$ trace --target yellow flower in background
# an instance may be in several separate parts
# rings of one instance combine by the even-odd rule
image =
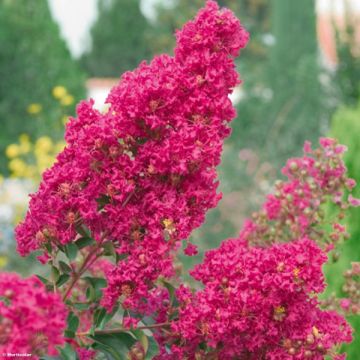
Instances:
[[[18,158],[15,158],[10,161],[8,166],[11,171],[13,176],[18,177],[22,177],[25,175],[27,168],[27,167],[26,163],[22,160]]]
[[[19,143],[20,143],[19,147],[21,154],[26,154],[30,152],[31,150],[31,144],[30,140],[29,135],[25,134],[21,134],[19,137]]]
[[[11,144],[7,146],[5,152],[7,157],[10,158],[14,158],[20,155],[21,153],[20,147],[16,144]]]
[[[52,93],[53,97],[57,99],[61,99],[67,95],[67,91],[65,87],[63,86],[57,85],[59,86],[55,86],[52,90]]]
[[[3,268],[7,265],[8,261],[7,257],[2,255],[0,255],[0,268]]]
[[[44,170],[52,166],[58,153],[63,150],[65,146],[65,142],[56,142],[48,136],[41,136],[33,143],[31,142],[30,137],[26,134],[20,134],[18,143],[9,145],[6,151],[9,161],[8,166],[10,170],[11,177],[26,178],[34,181],[35,183],[39,181]]]
[[[4,182],[4,178],[0,173],[0,185]]]
[[[42,111],[42,107],[41,104],[37,103],[31,103],[27,108],[27,112],[32,115],[34,115],[40,113]]]
[[[66,95],[60,99],[60,101],[61,105],[66,106],[68,106],[74,103],[74,97],[71,95]]]
[[[35,153],[45,153],[51,151],[51,150],[53,147],[53,142],[51,138],[47,136],[43,136],[39,138],[38,139],[35,143]]]
[[[30,138],[28,134],[24,133],[22,133],[19,137],[19,141],[22,143],[30,143]]]

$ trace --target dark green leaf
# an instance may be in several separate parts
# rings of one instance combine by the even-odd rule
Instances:
[[[91,338],[96,342],[93,346],[94,349],[101,349],[105,351],[110,354],[116,360],[121,360],[125,359],[132,346],[136,343],[136,339],[128,333],[124,332],[113,334],[102,334],[91,336]]]
[[[89,301],[98,301],[102,296],[102,288],[106,287],[107,283],[105,279],[101,278],[89,277],[84,277],[83,279],[87,281],[89,284],[89,286],[87,290],[87,297]]]
[[[61,286],[67,282],[70,278],[70,275],[66,274],[61,274],[59,278],[56,283],[56,286],[60,287]]]
[[[70,330],[65,330],[64,335],[66,338],[75,338],[75,332],[74,332]]]
[[[51,271],[53,281],[55,281],[55,282],[59,280],[60,274],[58,269],[54,266],[52,266]]]
[[[95,328],[98,328],[101,323],[105,317],[106,315],[106,309],[104,308],[98,308],[94,313],[94,320],[93,325],[94,323]]]
[[[128,254],[120,254],[116,253],[116,263],[118,263],[120,261],[125,260],[128,256]]]
[[[116,253],[115,248],[113,242],[109,241],[107,241],[107,242],[103,244],[104,251],[104,255],[107,256],[116,256]]]
[[[89,237],[83,237],[79,239],[75,242],[75,243],[79,250],[87,246],[95,244],[95,240]]]
[[[98,327],[99,329],[103,329],[106,324],[112,319],[117,312],[119,307],[117,306],[116,305],[110,313],[105,312],[107,313],[106,314],[100,323],[99,323]]]
[[[77,355],[76,353],[68,343],[63,347],[64,348],[59,349],[61,355],[61,359],[64,360],[77,360]]]
[[[48,243],[44,243],[46,244],[44,245],[49,254],[53,253],[52,252],[52,246],[50,242],[46,242]]]
[[[49,280],[48,280],[45,278],[39,275],[36,275],[36,276],[44,285],[48,285],[50,283]]]
[[[158,353],[159,352],[159,348],[157,343],[153,336],[149,337],[148,338],[148,343],[149,341],[148,347],[148,351],[147,349],[145,360],[150,360],[154,358]]]
[[[72,270],[70,266],[63,261],[59,261],[59,265],[60,269],[62,272],[67,274],[72,272]]]
[[[71,261],[75,259],[77,255],[78,247],[73,243],[68,243],[65,248],[65,252],[67,256]]]
[[[79,318],[72,312],[70,312],[67,319],[67,329],[71,331],[76,332],[78,328],[79,324]]]
[[[88,237],[89,238],[91,237],[91,233],[89,229],[84,225],[83,225],[76,227],[76,229],[77,233],[84,237]]]

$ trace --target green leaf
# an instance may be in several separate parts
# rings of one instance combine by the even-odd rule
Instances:
[[[61,359],[64,360],[77,360],[77,355],[76,353],[68,343],[64,346],[64,347],[59,349],[61,355]]]
[[[175,299],[175,290],[176,290],[174,286],[170,283],[164,280],[162,280],[162,282],[163,286],[167,289],[169,294],[170,304],[172,305]]]
[[[148,351],[147,349],[145,360],[150,360],[154,358],[159,352],[159,348],[157,343],[155,339],[154,339],[152,335],[151,337],[147,338],[149,343],[148,346]]]
[[[56,284],[57,287],[61,287],[63,285],[70,279],[70,275],[66,274],[62,274],[57,281]]]
[[[83,237],[79,239],[75,242],[75,245],[79,248],[77,249],[81,249],[87,246],[92,245],[96,243],[95,240],[89,237]]]
[[[139,340],[139,341],[142,346],[143,349],[145,353],[147,352],[149,347],[149,343],[148,339],[143,330],[137,329],[135,329],[130,332]]]
[[[62,272],[67,274],[72,272],[72,270],[70,266],[63,261],[59,261],[59,265],[60,269]]]
[[[76,229],[77,233],[84,237],[92,238],[91,237],[91,233],[89,229],[84,225],[83,225],[76,227]]]
[[[102,350],[108,353],[116,360],[121,360],[125,359],[132,346],[136,343],[136,339],[128,333],[124,332],[119,333],[109,334],[99,334],[90,337],[96,342],[93,344],[93,348],[98,350]]]
[[[92,284],[89,284],[86,290],[86,299],[90,302],[94,302],[96,295],[95,289],[94,288]]]
[[[59,270],[54,266],[52,266],[51,269],[51,273],[53,281],[57,282],[59,280],[60,274]]]
[[[116,263],[118,263],[120,261],[125,260],[128,256],[128,254],[120,254],[116,253]]]
[[[116,256],[116,253],[115,248],[113,242],[109,241],[108,241],[103,244],[104,251],[104,255],[107,256]]]
[[[53,253],[52,252],[52,246],[50,242],[48,242],[44,244],[45,247],[49,254]]]
[[[87,294],[86,294],[89,301],[98,301],[102,296],[102,288],[106,287],[107,283],[105,279],[101,278],[89,277],[84,277],[83,279],[87,281],[89,284],[89,286],[87,290]]]
[[[36,275],[37,278],[45,285],[49,285],[50,283],[50,281],[43,277],[39,275]]]
[[[106,309],[104,308],[99,308],[95,310],[94,315],[94,320],[93,325],[94,323],[95,328],[99,327],[99,326],[105,317],[106,315]]]
[[[67,330],[69,330],[75,332],[77,331],[79,324],[79,318],[72,312],[70,312],[67,318]]]
[[[76,335],[75,332],[74,332],[70,330],[65,330],[64,334],[65,338],[75,338]]]
[[[67,256],[71,261],[75,259],[77,255],[78,247],[73,243],[68,243],[65,248],[65,252]]]
[[[112,319],[117,312],[119,308],[118,306],[115,306],[111,312],[110,313],[106,312],[106,314],[102,320],[99,324],[99,329],[103,329],[108,322]]]

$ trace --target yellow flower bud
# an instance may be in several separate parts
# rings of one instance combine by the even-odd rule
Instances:
[[[60,99],[60,101],[61,105],[65,106],[69,106],[69,105],[73,104],[74,100],[74,97],[71,95],[66,95]]]
[[[6,156],[9,158],[14,158],[20,155],[20,149],[18,145],[16,144],[10,144],[6,149]]]
[[[27,108],[27,112],[32,115],[34,115],[40,113],[42,110],[42,106],[40,104],[36,103],[31,103]]]
[[[52,90],[52,94],[54,98],[59,99],[60,99],[66,96],[67,95],[67,91],[65,87],[63,86],[57,85],[59,86],[55,86]]]

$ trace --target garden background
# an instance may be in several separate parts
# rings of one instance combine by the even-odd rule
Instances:
[[[360,183],[360,1],[332,0],[221,0],[219,4],[232,8],[250,32],[252,39],[237,63],[243,82],[236,90],[232,99],[238,109],[238,117],[232,124],[233,132],[226,144],[220,171],[220,181],[223,198],[218,207],[208,213],[206,223],[193,234],[201,251],[198,256],[184,259],[184,266],[187,270],[200,260],[205,249],[217,247],[222,239],[237,235],[243,221],[263,200],[265,195],[270,192],[275,178],[279,177],[281,167],[288,157],[300,155],[304,140],[316,141],[320,135],[332,135],[349,148],[345,159],[351,176]],[[64,125],[75,112],[75,105],[80,99],[93,97],[97,108],[106,111],[105,94],[124,71],[134,69],[142,59],[150,59],[156,54],[171,51],[174,43],[173,33],[203,5],[203,0],[152,1],[122,0],[50,0],[0,0],[0,174],[0,270],[11,270],[26,274],[45,271],[33,258],[23,260],[16,254],[13,232],[14,225],[21,219],[27,207],[28,193],[36,189],[43,170],[50,166],[63,146]],[[351,261],[360,261],[360,208],[353,208],[349,222],[351,237],[340,249],[339,253],[332,254],[334,264],[327,270],[328,291],[341,294],[342,274]],[[355,360],[360,358],[360,320],[353,318],[352,323],[356,330],[355,341],[347,350],[349,359]],[[360,197],[360,186],[353,195]]]

